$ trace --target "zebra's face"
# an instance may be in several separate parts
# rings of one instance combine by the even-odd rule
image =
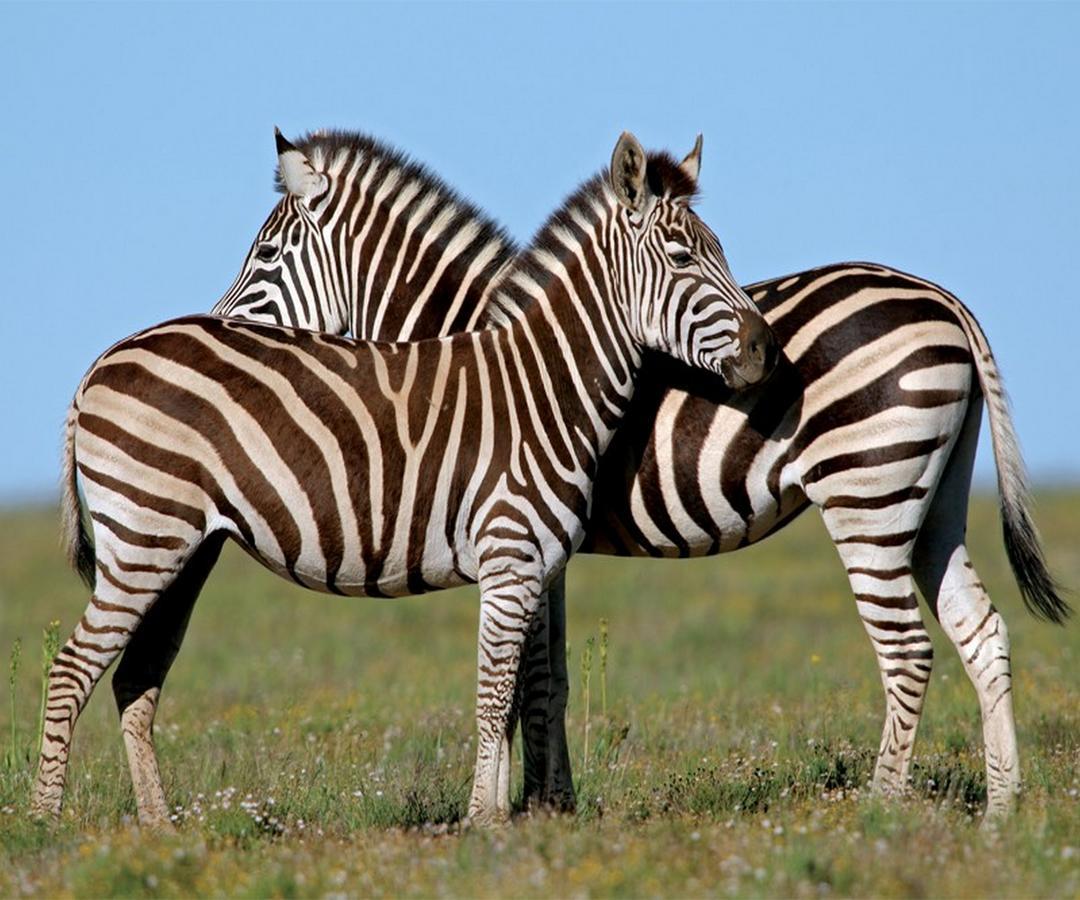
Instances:
[[[692,366],[718,373],[729,387],[739,389],[760,382],[771,373],[779,353],[776,340],[757,307],[732,276],[718,238],[690,208],[699,172],[701,140],[681,164],[661,155],[648,158],[635,138],[627,133],[621,137],[612,159],[611,183],[622,209],[618,217],[627,237],[628,252],[617,256],[618,278],[629,314],[629,327],[640,344],[671,355]]]
[[[279,175],[285,195],[261,227],[233,284],[212,309],[214,314],[341,334],[349,330],[348,302],[332,267],[332,258],[320,217],[321,204],[331,192],[331,179],[325,174],[315,172],[306,158],[278,133]]]

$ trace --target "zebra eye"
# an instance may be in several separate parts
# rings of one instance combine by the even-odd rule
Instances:
[[[276,245],[272,243],[262,243],[257,246],[255,253],[256,257],[261,261],[265,262],[269,262],[276,258],[279,251]]]
[[[669,258],[676,267],[685,267],[690,265],[694,261],[691,253],[684,249],[669,251]]]

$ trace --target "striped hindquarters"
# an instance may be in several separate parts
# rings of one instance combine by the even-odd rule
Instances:
[[[887,268],[861,264],[830,267],[747,287],[779,339],[784,354],[772,377],[758,389],[736,395],[712,378],[674,367],[646,374],[629,418],[600,467],[594,518],[586,546],[604,552],[636,555],[695,556],[732,550],[766,537],[799,513],[810,500],[821,505],[882,506],[919,498],[918,476],[928,455],[945,449],[953,438],[975,385],[973,357],[955,299],[935,286]]]

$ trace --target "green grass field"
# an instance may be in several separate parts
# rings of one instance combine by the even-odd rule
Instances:
[[[76,729],[63,821],[53,828],[29,821],[27,812],[40,698],[42,628],[57,618],[65,640],[88,597],[57,549],[57,518],[49,509],[0,512],[0,648],[5,658],[18,637],[23,655],[15,686],[15,760],[9,699],[0,706],[0,895],[484,896],[1080,896],[1080,627],[1054,628],[1026,615],[1005,560],[994,501],[983,497],[973,502],[969,542],[976,565],[1011,629],[1015,699],[1025,790],[1018,815],[996,836],[979,832],[977,814],[985,794],[978,704],[951,645],[934,625],[937,657],[916,753],[913,797],[888,805],[866,795],[885,708],[876,666],[834,551],[813,511],[767,543],[724,558],[686,562],[577,558],[571,566],[568,603],[573,687],[569,724],[580,806],[577,816],[520,818],[501,831],[460,830],[472,772],[476,591],[463,590],[392,602],[333,598],[299,590],[265,572],[236,548],[228,548],[204,591],[163,697],[155,732],[165,783],[180,828],[174,837],[140,834],[110,686],[103,683]],[[1040,495],[1037,514],[1053,569],[1066,585],[1080,586],[1079,492]],[[581,654],[603,618],[608,621],[607,713],[602,708],[598,649],[593,649],[587,747]]]

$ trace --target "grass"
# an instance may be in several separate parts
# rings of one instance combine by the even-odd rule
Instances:
[[[16,759],[0,769],[0,895],[77,896],[503,896],[737,895],[742,896],[1078,896],[1080,887],[1080,630],[1039,624],[1025,614],[1005,561],[994,502],[979,497],[971,509],[972,557],[1010,627],[1025,793],[1018,814],[998,836],[981,834],[975,814],[986,796],[977,701],[950,644],[933,625],[937,659],[918,744],[912,798],[888,805],[866,795],[884,711],[877,669],[834,552],[813,512],[764,544],[721,559],[673,562],[578,558],[571,567],[569,590],[571,756],[578,770],[579,812],[573,817],[520,819],[503,832],[461,831],[475,749],[471,714],[477,607],[475,591],[463,590],[387,603],[325,597],[291,587],[229,548],[205,589],[160,704],[155,740],[180,833],[170,837],[143,835],[133,825],[134,803],[110,689],[104,684],[78,723],[63,819],[52,829],[27,820],[39,709],[41,632],[58,617],[64,639],[87,601],[81,583],[63,567],[52,510],[0,512],[0,526],[13,538],[0,545],[0,653],[22,640],[13,722],[6,700],[0,715],[5,745],[15,725]],[[1042,495],[1037,513],[1054,569],[1066,584],[1080,585],[1080,548],[1074,539],[1080,493]],[[586,721],[582,669],[590,672],[591,703]]]

